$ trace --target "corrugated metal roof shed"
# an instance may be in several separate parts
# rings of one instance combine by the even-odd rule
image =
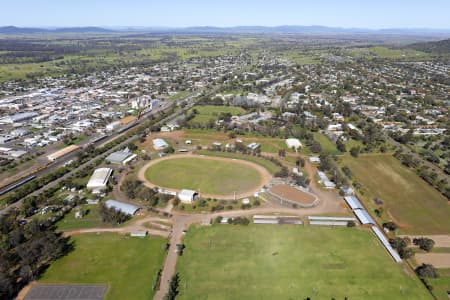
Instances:
[[[352,210],[359,209],[364,209],[362,205],[358,199],[354,196],[345,196],[344,199],[350,207]]]
[[[308,216],[308,220],[315,221],[356,221],[356,219],[352,217],[331,217],[313,216]]]
[[[375,226],[372,226],[372,230],[392,257],[397,263],[401,262],[402,260],[398,254],[392,247],[379,228]]]
[[[122,202],[110,199],[105,202],[105,205],[109,208],[114,208],[114,209],[122,212],[129,215],[134,215],[140,208],[138,206]]]
[[[309,224],[312,225],[329,226],[347,226],[347,223],[349,222],[339,221],[310,221]]]
[[[356,209],[358,210],[354,210],[354,212],[357,217],[362,224],[375,224],[374,220],[373,220],[367,212],[368,211],[366,211],[362,209]]]

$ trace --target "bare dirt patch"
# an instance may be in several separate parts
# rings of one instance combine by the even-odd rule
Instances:
[[[309,205],[313,204],[316,199],[312,194],[309,194],[293,187],[286,185],[274,185],[270,190],[270,192],[284,199],[302,204]]]
[[[415,256],[416,261],[420,264],[424,263],[427,264],[432,264],[434,267],[439,268],[450,268],[450,253],[416,253]]]

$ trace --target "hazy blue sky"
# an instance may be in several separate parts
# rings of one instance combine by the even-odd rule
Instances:
[[[10,25],[23,26],[163,26],[177,27],[210,25],[215,26],[258,25],[274,26],[279,25],[319,25],[343,27],[387,28],[397,27],[432,28],[450,28],[450,0],[305,0],[224,0],[220,1],[208,0],[65,0],[0,0],[0,26]]]

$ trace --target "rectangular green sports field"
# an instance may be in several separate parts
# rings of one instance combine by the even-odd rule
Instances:
[[[105,300],[117,300],[130,299],[137,300],[151,299],[154,294],[152,288],[157,272],[162,266],[165,255],[164,247],[166,239],[159,237],[133,238],[122,235],[110,233],[102,233],[101,235],[93,234],[83,234],[72,237],[75,249],[66,256],[52,263],[39,281],[40,283],[65,284],[108,284]]]
[[[417,300],[432,299],[417,277],[406,273],[403,266],[395,263],[373,234],[368,229],[346,228],[327,228],[280,225],[251,225],[247,226],[229,225],[215,225],[211,227],[191,227],[184,239],[186,247],[183,256],[179,258],[177,269],[181,278],[179,299],[305,299],[310,296],[312,300],[323,299],[362,299],[367,300],[394,299]]]

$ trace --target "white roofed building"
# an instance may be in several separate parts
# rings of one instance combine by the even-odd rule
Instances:
[[[90,189],[105,189],[109,178],[112,173],[112,169],[110,168],[99,168],[94,171],[94,172],[90,178],[88,183],[87,184],[87,188]]]
[[[141,208],[135,205],[122,202],[110,199],[105,202],[106,207],[116,209],[114,210],[119,211],[128,215],[133,215],[137,213],[140,209]]]
[[[182,203],[186,203],[188,204],[193,203],[198,195],[198,193],[197,192],[193,190],[183,189],[178,193],[178,197]]]

